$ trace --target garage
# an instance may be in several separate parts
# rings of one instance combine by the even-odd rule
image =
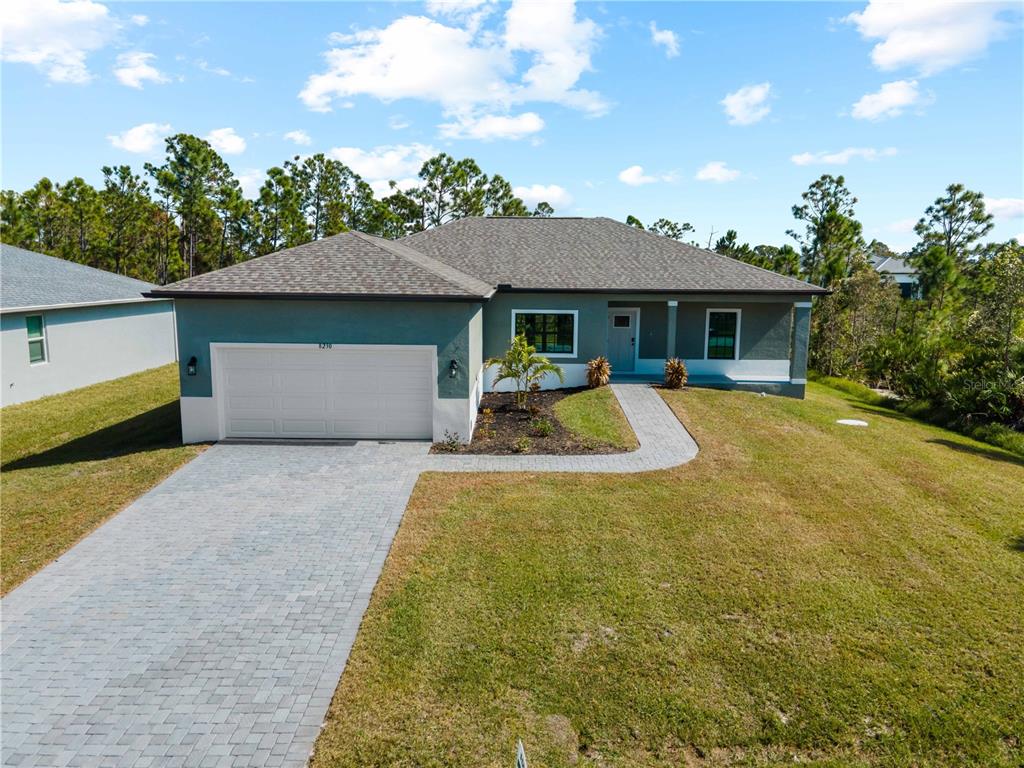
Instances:
[[[244,345],[214,345],[215,364],[218,374],[223,435],[230,438],[385,439],[431,439],[432,433],[436,351],[426,346],[308,344]]]

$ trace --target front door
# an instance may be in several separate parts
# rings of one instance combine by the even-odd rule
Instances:
[[[632,372],[635,368],[638,316],[638,309],[621,309],[613,308],[608,311],[607,354],[613,373]]]

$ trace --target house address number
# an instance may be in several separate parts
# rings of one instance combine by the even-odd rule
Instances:
[[[329,342],[322,342],[318,344],[319,348],[319,349],[323,350],[327,349],[331,349],[333,348],[333,344]]]

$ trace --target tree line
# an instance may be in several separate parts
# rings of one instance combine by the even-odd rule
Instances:
[[[255,199],[247,199],[235,174],[208,142],[187,133],[166,138],[166,156],[161,164],[146,163],[142,174],[125,165],[102,168],[103,183],[98,189],[78,176],[62,184],[44,178],[23,193],[5,189],[0,195],[0,217],[3,242],[156,283],[165,284],[351,229],[394,238],[461,217],[485,215],[552,215],[553,208],[543,201],[531,212],[502,176],[484,174],[472,158],[456,159],[443,153],[426,160],[419,173],[420,185],[403,191],[392,181],[388,195],[376,197],[369,184],[345,164],[322,154],[293,158],[269,169]]]

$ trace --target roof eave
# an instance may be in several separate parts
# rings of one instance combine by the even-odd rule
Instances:
[[[50,311],[64,309],[84,308],[137,303],[147,303],[158,300],[168,300],[166,296],[153,296],[148,293],[141,293],[139,298],[117,299],[102,300],[85,302],[73,302],[39,305],[7,307],[0,307],[0,314]]]
[[[494,293],[493,289],[488,295],[444,294],[389,294],[343,293],[279,292],[239,291],[152,291],[143,295],[152,298],[189,299],[241,299],[300,300],[395,301],[467,302],[485,301]]]
[[[810,286],[806,287],[765,289],[693,288],[680,289],[670,288],[585,288],[512,286],[500,283],[498,291],[504,293],[572,293],[595,294],[642,294],[659,295],[702,294],[783,295],[826,295],[832,292],[828,289]]]

